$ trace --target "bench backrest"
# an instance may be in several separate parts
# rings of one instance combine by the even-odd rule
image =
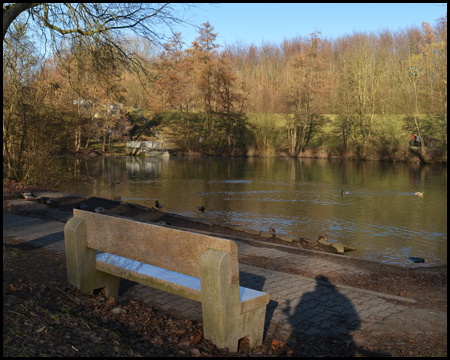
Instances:
[[[200,274],[199,261],[202,254],[208,249],[215,249],[230,252],[230,257],[232,284],[239,284],[238,252],[236,243],[230,240],[184,231],[132,220],[74,209],[74,217],[81,218],[86,221],[86,247],[117,255],[148,264],[199,278]]]

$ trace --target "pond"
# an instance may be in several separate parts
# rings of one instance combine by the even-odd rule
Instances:
[[[125,156],[121,157],[102,157],[83,159],[63,158],[66,180],[59,185],[59,190],[91,196],[110,198],[120,197],[125,201],[153,207],[157,199],[163,206],[163,210],[187,216],[207,219],[216,223],[230,223],[258,230],[267,230],[272,226],[277,233],[317,240],[319,235],[327,235],[330,241],[342,242],[358,249],[348,255],[407,267],[443,265],[447,263],[447,168],[442,166],[372,162],[359,162],[313,159],[269,158],[172,157],[164,159]],[[425,264],[414,264],[408,259],[411,255],[426,258]],[[413,194],[424,191],[424,197],[418,197]],[[203,214],[197,209],[203,205],[206,209]],[[342,196],[340,189],[349,193]]]

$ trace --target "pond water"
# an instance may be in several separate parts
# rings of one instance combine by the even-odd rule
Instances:
[[[376,162],[348,162],[312,159],[171,157],[167,159],[155,159],[125,156],[121,157],[102,157],[85,159],[63,158],[66,179],[59,186],[59,190],[91,196],[108,198],[121,197],[125,201],[153,207],[156,199],[164,206],[163,210],[187,216],[207,219],[216,223],[229,223],[267,232],[271,226],[280,234],[317,239],[319,235],[328,235],[329,241],[341,242],[358,249],[348,255],[409,267],[443,265],[447,263],[447,168],[439,166],[421,166],[417,164],[396,164]],[[425,264],[414,264],[408,259],[411,255],[426,258]],[[413,194],[420,191],[425,193],[422,198]],[[207,209],[204,213],[197,210],[202,205]],[[341,189],[350,193],[341,196]]]

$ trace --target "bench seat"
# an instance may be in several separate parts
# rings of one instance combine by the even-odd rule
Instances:
[[[201,302],[201,282],[199,278],[179,273],[148,264],[143,263],[113,254],[105,253],[96,254],[96,269],[111,274],[134,281],[139,277],[138,282],[157,288],[159,284],[174,284],[186,289],[184,296],[193,300]],[[268,294],[263,292],[239,286],[241,307],[241,312],[249,311],[253,309],[252,300]],[[177,291],[171,291],[171,287],[165,287],[161,290],[177,294]]]

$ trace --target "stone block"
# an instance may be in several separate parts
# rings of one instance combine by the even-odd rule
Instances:
[[[253,235],[259,235],[260,233],[261,232],[256,230],[250,229],[244,229],[243,231],[246,233]]]
[[[337,250],[337,253],[342,254],[344,254],[345,250],[344,249],[344,245],[340,243],[331,243],[331,246]]]
[[[71,218],[66,224],[64,229],[65,239],[66,258],[68,277],[68,281],[84,293],[92,294],[95,289],[102,288],[106,288],[106,296],[117,297],[120,283],[120,278],[113,275],[101,272],[96,269],[96,257],[94,249],[86,247],[86,224],[85,220],[77,218]]]
[[[266,307],[270,299],[269,295],[265,294],[259,298],[248,299],[248,304],[243,306],[246,312],[242,313],[239,286],[231,284],[231,275],[228,269],[230,268],[230,258],[229,253],[212,249],[209,249],[202,255],[200,264],[201,272],[202,304],[204,331],[205,338],[209,339],[220,348],[227,348],[233,352],[237,351],[239,340],[244,337],[248,338],[252,346],[258,346],[262,344]]]
[[[262,231],[260,234],[261,237],[268,238],[272,238],[276,235],[274,233],[270,232],[268,232]]]
[[[280,240],[288,242],[292,242],[296,240],[295,238],[287,236],[281,235],[277,235],[276,238],[280,239]]]

